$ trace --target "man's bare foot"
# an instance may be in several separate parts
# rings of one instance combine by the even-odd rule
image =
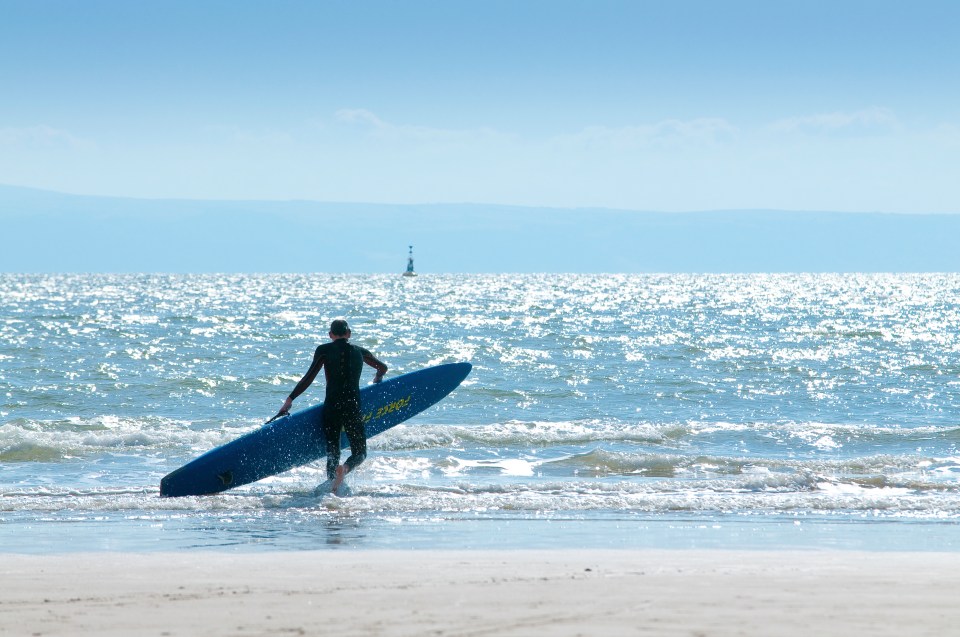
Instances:
[[[331,485],[331,492],[336,494],[344,480],[348,472],[348,468],[344,465],[339,465],[336,470],[336,476],[333,481]]]

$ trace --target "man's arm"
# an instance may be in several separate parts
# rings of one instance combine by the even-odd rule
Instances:
[[[293,401],[309,387],[315,379],[324,363],[324,358],[321,353],[319,346],[315,352],[313,360],[310,367],[306,373],[297,384],[285,401],[279,413],[287,413],[292,406]]]
[[[360,348],[363,355],[364,363],[373,367],[378,371],[373,380],[374,383],[378,383],[382,381],[384,375],[388,369],[386,365],[367,350]]]

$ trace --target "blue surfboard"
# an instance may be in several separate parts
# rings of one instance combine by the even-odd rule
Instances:
[[[231,442],[208,452],[167,475],[161,480],[160,495],[170,497],[212,494],[268,477],[316,460],[326,455],[322,429],[323,404],[320,404],[276,420]],[[360,394],[366,434],[370,438],[408,419],[433,405],[453,391],[466,377],[472,368],[469,362],[440,365],[402,375],[362,388]],[[341,433],[341,448],[349,447],[346,435]]]

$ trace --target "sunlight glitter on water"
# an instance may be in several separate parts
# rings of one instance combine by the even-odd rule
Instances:
[[[353,500],[338,503],[334,514],[373,519],[441,519],[445,516],[530,517],[571,510],[596,521],[620,512],[654,517],[683,512],[706,516],[828,516],[832,519],[959,520],[960,318],[960,275],[875,275],[424,275],[412,281],[400,277],[347,275],[0,275],[0,504],[6,529],[65,517],[91,519],[104,512],[132,520],[145,516],[172,524],[213,514],[256,517],[258,529],[288,515],[328,516],[331,509],[307,496],[323,476],[318,463],[216,498],[177,502],[156,497],[158,478],[202,452],[252,430],[273,413],[308,366],[313,347],[324,341],[331,318],[349,317],[356,341],[387,361],[393,375],[439,363],[470,360],[475,371],[452,396],[410,423],[371,441],[372,456],[356,476]],[[300,398],[299,408],[321,400],[319,385]]]

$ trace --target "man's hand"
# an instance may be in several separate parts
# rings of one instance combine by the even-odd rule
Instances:
[[[383,378],[383,374],[381,373],[377,373],[379,374],[376,374],[372,382],[376,384],[381,382]]]
[[[289,397],[287,397],[283,404],[283,405],[278,413],[283,414],[288,413],[292,406],[293,400]]]

